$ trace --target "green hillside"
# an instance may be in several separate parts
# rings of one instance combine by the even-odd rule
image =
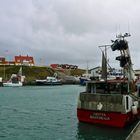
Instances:
[[[63,71],[64,72],[60,71],[54,70],[53,69],[49,67],[31,66],[22,66],[22,72],[24,76],[25,74],[26,78],[25,80],[28,81],[26,82],[32,81],[36,79],[44,79],[48,76],[53,76],[55,72],[56,73],[57,73],[59,78],[61,78],[66,75],[77,76],[78,76],[82,75],[85,71],[86,70],[78,69],[74,70],[73,68],[72,70],[68,69]],[[17,74],[20,68],[20,66],[9,66],[5,65],[7,66],[0,66],[0,77],[3,77],[4,81],[5,80],[11,79],[10,78],[12,74]]]

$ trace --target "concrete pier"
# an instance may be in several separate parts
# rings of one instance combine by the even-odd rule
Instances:
[[[126,139],[127,140],[139,140],[140,138],[140,120],[135,127],[131,132]]]

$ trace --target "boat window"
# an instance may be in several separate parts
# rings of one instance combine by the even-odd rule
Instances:
[[[105,83],[98,83],[100,84],[96,84],[96,92],[98,93],[105,94],[103,93],[108,93],[108,85]]]
[[[92,84],[94,83],[88,83],[88,85],[86,91],[89,93],[105,94],[127,94],[127,84],[125,83],[98,83]]]
[[[112,94],[126,94],[127,92],[127,84],[123,83],[111,83],[109,87],[111,95]]]
[[[128,87],[127,83],[123,84],[121,86],[121,94],[127,94],[128,92]]]
[[[126,108],[128,111],[129,107],[128,97],[128,95],[126,98]]]
[[[112,94],[116,94],[120,93],[121,89],[121,85],[118,83],[111,83],[109,87],[110,87],[110,93]]]
[[[87,93],[91,93],[91,84],[88,84],[87,89],[86,88]]]

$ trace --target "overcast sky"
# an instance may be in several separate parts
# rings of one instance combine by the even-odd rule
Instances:
[[[115,39],[116,34],[130,32],[132,37],[128,38],[133,65],[134,63],[134,69],[139,69],[140,67],[140,23],[140,0],[0,0],[0,56],[6,56],[7,59],[14,59],[14,55],[29,55],[34,57],[37,64],[48,65],[52,63],[65,63],[78,65],[79,67],[86,68],[88,60],[89,67],[92,68],[101,65],[101,52],[98,46],[100,45],[111,44],[110,40]],[[108,57],[110,64],[113,67],[119,66],[119,62],[113,61],[118,54],[108,49]]]

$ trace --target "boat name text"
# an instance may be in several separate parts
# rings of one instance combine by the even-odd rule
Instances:
[[[110,120],[110,116],[109,118],[105,113],[92,113],[94,114],[90,115],[90,118],[93,119],[106,120]]]

